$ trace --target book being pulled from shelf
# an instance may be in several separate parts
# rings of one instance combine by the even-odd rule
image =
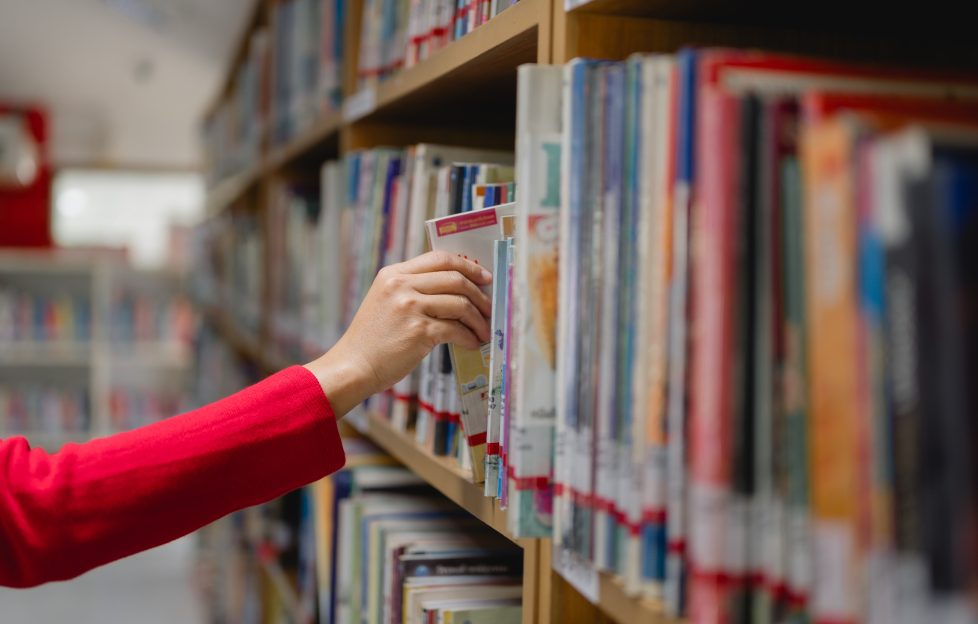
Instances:
[[[306,315],[318,321],[335,340],[351,320],[380,268],[418,255],[427,250],[425,223],[429,219],[502,202],[513,197],[512,155],[505,152],[423,144],[402,149],[380,148],[351,153],[340,163],[326,163],[322,169],[321,210],[317,227],[324,271],[333,275],[317,282],[319,295],[305,301],[319,300],[318,312],[310,309]],[[460,409],[449,385],[433,385],[450,360],[435,363],[437,349],[419,369],[400,382],[389,392],[370,399],[368,409],[390,414],[395,427],[401,430],[413,429],[418,412],[424,421],[416,432],[426,446],[441,455],[456,454],[466,463],[470,460],[457,422]],[[427,395],[418,404],[425,370],[432,371]]]
[[[516,2],[516,0],[366,0],[363,4],[360,39],[360,55],[358,61],[358,87],[363,88],[386,78],[403,68],[411,67],[424,60],[451,42],[464,36]]]
[[[563,68],[560,269],[554,522],[555,567],[592,600],[597,598],[599,570],[618,576],[628,592],[663,599],[670,613],[699,621],[889,621],[901,613],[915,621],[976,617],[967,596],[978,570],[966,550],[975,530],[961,520],[974,505],[972,456],[974,397],[966,382],[978,352],[971,321],[975,284],[970,256],[978,203],[978,81],[968,78],[747,51],[690,48],[675,56],[637,55],[621,63],[577,59]],[[515,238],[517,266],[523,242]]]
[[[477,350],[463,348],[456,345],[449,345],[461,409],[460,419],[471,458],[473,478],[476,483],[484,483],[485,452],[487,433],[491,341],[484,344]],[[496,241],[503,239],[502,219],[514,212],[515,204],[508,203],[430,220],[426,225],[430,244],[433,250],[444,251],[463,257],[484,267],[491,272],[493,268],[492,256]]]

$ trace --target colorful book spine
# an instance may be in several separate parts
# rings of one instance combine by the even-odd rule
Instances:
[[[853,162],[854,130],[842,121],[833,121],[806,131],[802,137],[806,271],[810,406],[811,495],[814,566],[818,572],[812,591],[812,617],[814,622],[855,622],[859,611],[858,554],[861,549],[857,534],[858,489],[858,371],[851,350],[857,339],[856,264],[856,220],[853,183],[849,166]]]
[[[517,168],[520,183],[516,187],[516,239],[518,246],[515,263],[512,305],[518,339],[511,351],[513,382],[518,389],[513,402],[515,417],[512,428],[521,438],[512,457],[514,473],[513,488],[520,500],[520,522],[512,526],[515,535],[530,537],[550,535],[552,531],[553,467],[553,441],[556,412],[556,346],[558,270],[558,242],[560,199],[560,145],[561,68],[524,65],[518,71],[519,98],[517,104],[518,129]]]

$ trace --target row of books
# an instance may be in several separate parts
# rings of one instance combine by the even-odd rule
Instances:
[[[232,90],[205,121],[204,137],[209,183],[214,183],[259,164],[263,146],[283,143],[307,129],[325,114],[339,109],[341,102],[343,44],[344,0],[284,0],[271,6],[271,23],[260,27],[251,34],[245,56],[235,71]]]
[[[618,574],[629,591],[663,598],[671,613],[687,613],[691,621],[974,621],[968,586],[975,580],[974,528],[961,520],[973,507],[974,398],[966,383],[978,353],[972,321],[976,279],[969,253],[978,227],[978,82],[966,77],[913,72],[748,51],[691,48],[673,56],[636,56],[620,63],[576,59],[564,68],[522,67],[520,86],[535,103],[550,93],[549,117],[562,120],[556,390],[549,398],[556,409],[553,521],[555,549],[570,575],[582,567]],[[525,243],[516,235],[517,257]]]
[[[368,0],[363,3],[358,64],[358,85],[362,88],[385,78],[406,67],[410,67],[427,58],[447,44],[464,36],[516,2],[516,0]]]
[[[974,571],[966,546],[972,532],[959,521],[973,504],[968,387],[974,344],[968,323],[973,280],[968,243],[974,231],[976,84],[966,79],[745,51],[688,49],[677,56],[637,56],[622,63],[577,60],[565,67],[525,66],[519,70],[516,206],[479,207],[464,186],[464,161],[493,161],[486,153],[471,156],[428,145],[354,153],[343,162],[343,201],[324,200],[321,218],[338,220],[327,266],[340,267],[338,328],[348,323],[378,267],[425,251],[425,221],[431,246],[477,258],[495,271],[493,342],[481,354],[485,380],[474,386],[452,350],[436,349],[419,373],[373,404],[440,454],[467,448],[474,474],[486,470],[486,492],[506,503],[515,536],[554,536],[558,567],[581,586],[595,583],[597,570],[619,575],[629,592],[663,598],[671,614],[688,613],[692,620],[804,617],[817,621],[873,620],[897,611],[929,618],[970,611],[962,597]],[[458,401],[433,387],[429,374],[456,371]],[[456,408],[462,437],[448,443]],[[460,231],[480,239],[450,245]]]
[[[324,114],[338,109],[341,103],[344,20],[347,3],[343,0],[285,0],[272,6],[271,26],[273,35],[272,99],[271,104],[273,119],[272,143],[281,143],[290,139],[311,125]]]
[[[283,345],[303,344],[324,351],[350,321],[380,267],[418,255],[431,247],[427,239],[448,241],[448,247],[434,246],[461,253],[454,240],[437,236],[437,227],[426,233],[425,222],[433,218],[483,214],[488,206],[493,209],[491,222],[468,224],[458,221],[456,229],[477,240],[477,250],[467,254],[492,269],[494,241],[504,238],[504,221],[511,236],[518,226],[513,161],[511,153],[425,144],[402,149],[383,148],[351,153],[341,162],[327,162],[322,169],[319,205],[298,183],[283,188],[282,200],[274,203],[272,276],[282,280],[271,288],[276,305],[272,324]],[[369,400],[366,410],[389,415],[396,429],[413,432],[419,444],[436,455],[456,456],[481,484],[488,469],[487,494],[508,500],[508,478],[519,484],[520,510],[511,514],[514,533],[525,536],[550,535],[548,490],[543,480],[550,471],[552,424],[538,415],[508,419],[510,413],[535,414],[532,401],[504,410],[501,395],[491,423],[488,408],[488,359],[479,353],[466,353],[444,346],[433,351],[419,368],[389,392]],[[514,277],[513,297],[527,309],[551,310],[556,306],[556,223],[534,218],[532,226],[536,252],[532,263],[535,272],[518,283]],[[509,380],[534,385],[536,378],[522,378],[523,371],[535,371],[537,360],[554,367],[554,340],[538,339],[516,357],[534,359],[531,365],[514,367]],[[555,170],[541,160],[529,177]],[[465,372],[462,381],[453,381],[456,366]],[[495,378],[502,389],[502,374]],[[517,452],[508,453],[512,441]]]
[[[257,381],[259,377],[255,365],[243,359],[231,349],[223,338],[211,324],[205,320],[199,324],[194,353],[194,368],[196,372],[190,392],[193,407],[203,406],[226,397]]]
[[[263,273],[262,263],[265,244],[258,217],[254,213],[245,211],[229,211],[200,225],[194,231],[192,249],[194,264],[198,269],[191,273],[189,288],[193,300],[201,305],[219,308],[225,312],[243,329],[257,334],[260,323],[260,303],[262,299]]]
[[[195,317],[192,306],[184,297],[168,295],[162,302],[160,297],[130,292],[119,292],[111,301],[109,315],[109,339],[114,342],[123,343],[154,342],[177,344],[188,344],[195,334]]]
[[[260,509],[251,508],[229,515],[197,531],[197,543],[194,580],[205,612],[209,621],[234,622],[250,622],[261,621],[265,614],[278,612],[273,605],[262,604],[267,582],[262,572],[253,544],[260,532],[252,529],[247,522],[248,518],[260,513]],[[206,319],[198,325],[194,356],[195,373],[190,391],[191,407],[200,407],[229,396],[257,380],[258,376],[253,364],[245,361],[236,354]],[[287,621],[286,617],[279,617],[276,621]]]
[[[418,476],[399,466],[363,440],[346,440],[347,468],[317,484],[315,517],[320,620],[335,623],[408,624],[465,622],[503,624],[521,622],[523,551],[429,489]]]
[[[54,295],[38,293],[4,286],[0,291],[0,343],[83,343],[91,340],[92,330],[92,306],[90,297],[75,295]]]
[[[267,94],[270,87],[270,46],[268,30],[262,27],[251,35],[246,56],[236,71],[231,92],[203,122],[203,143],[205,155],[207,182],[212,185],[258,164],[267,126],[268,100]]]
[[[47,433],[56,435],[79,433],[87,434],[91,425],[91,407],[89,393],[83,389],[35,383],[20,383],[0,382],[0,428],[6,435]]]
[[[272,319],[271,332],[276,347],[280,353],[294,359],[322,354],[323,339],[317,319],[307,317],[310,307],[318,302],[317,294],[323,287],[318,280],[327,278],[319,261],[309,262],[323,251],[324,222],[319,220],[320,200],[316,187],[307,183],[294,182],[278,184],[273,188],[269,205],[270,217],[268,235],[270,262],[270,284]]]
[[[114,431],[125,431],[153,423],[186,411],[186,398],[179,393],[170,392],[156,389],[142,389],[117,387],[110,390],[108,404],[110,425]]]

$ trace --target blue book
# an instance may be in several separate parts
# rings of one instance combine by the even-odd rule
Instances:
[[[932,170],[920,180],[907,180],[907,193],[911,209],[912,235],[921,261],[917,264],[918,290],[916,294],[917,360],[922,364],[917,371],[921,415],[927,420],[920,429],[919,509],[921,545],[933,585],[950,598],[967,601],[971,564],[966,544],[971,544],[973,529],[969,516],[975,475],[973,459],[976,351],[975,294],[978,286],[975,251],[978,240],[978,147],[940,145],[933,147]]]
[[[667,391],[667,471],[669,475],[667,530],[669,545],[666,567],[665,602],[668,613],[674,615],[684,613],[685,606],[686,565],[685,561],[686,543],[685,528],[676,521],[684,516],[686,485],[685,471],[686,375],[687,306],[689,286],[689,225],[691,216],[695,150],[695,142],[697,50],[688,48],[680,51],[677,56],[679,101],[677,106],[676,151],[676,175],[673,197],[673,276],[669,296],[669,343],[668,347],[669,375]]]
[[[329,593],[326,597],[320,597],[320,605],[329,605],[325,613],[329,616],[324,619],[329,622],[335,622],[336,618],[337,566],[338,541],[339,533],[337,529],[339,525],[340,501],[350,497],[353,486],[353,472],[349,470],[341,470],[330,477],[333,482],[333,502],[331,508],[332,517],[331,522],[333,529],[330,536],[331,546],[330,552],[334,554],[330,562],[330,580],[328,589]]]
[[[469,212],[473,209],[472,202],[473,195],[472,190],[478,177],[480,166],[481,165],[476,164],[467,166],[467,172],[464,193],[464,212]]]
[[[401,158],[391,158],[388,164],[384,189],[383,204],[383,215],[381,223],[382,227],[378,250],[378,271],[385,265],[386,259],[385,255],[388,247],[388,239],[393,233],[388,230],[391,224],[390,212],[391,210],[393,184],[394,180],[400,175],[401,169]]]
[[[567,170],[562,173],[567,187],[567,227],[566,257],[562,256],[566,270],[562,283],[566,288],[565,306],[559,311],[567,317],[563,359],[569,364],[563,370],[562,378],[558,380],[558,391],[563,395],[563,423],[559,426],[566,431],[567,460],[573,456],[572,444],[576,437],[580,412],[579,391],[582,379],[581,360],[581,329],[583,305],[581,286],[586,268],[582,253],[582,240],[584,228],[584,206],[588,191],[588,174],[585,160],[587,141],[586,118],[586,97],[588,76],[595,62],[587,59],[574,59],[565,67],[565,110],[567,114],[565,121],[565,136],[569,138]],[[580,533],[576,516],[576,507],[571,497],[564,497],[557,512],[564,518],[560,534],[554,537],[560,547],[572,551],[579,551]],[[562,466],[562,472],[569,474],[570,470]],[[575,484],[563,483],[567,488]]]
[[[370,561],[369,544],[370,525],[373,521],[389,519],[408,520],[434,519],[461,516],[462,510],[454,511],[447,509],[439,509],[433,505],[431,509],[392,510],[385,512],[361,516],[360,533],[361,564],[360,569],[360,603],[361,614],[367,614],[369,594],[368,590],[370,573],[375,571],[368,565]]]
[[[622,209],[622,156],[624,148],[624,64],[616,63],[600,67],[599,75],[602,85],[602,116],[598,121],[603,143],[594,166],[602,168],[602,203],[601,279],[596,286],[601,298],[601,322],[600,351],[596,355],[600,362],[599,410],[596,415],[595,431],[599,438],[599,452],[604,455],[597,468],[604,468],[605,475],[599,475],[595,494],[608,500],[609,505],[605,511],[599,512],[596,521],[601,522],[604,542],[599,552],[604,558],[597,562],[604,569],[617,570],[618,514],[615,468],[620,431],[619,414],[624,398],[619,395],[621,384],[621,351],[620,328],[626,320],[622,313],[623,291],[626,286],[621,280],[622,262],[627,230],[623,230],[625,214]],[[633,264],[633,258],[627,256],[626,263]]]

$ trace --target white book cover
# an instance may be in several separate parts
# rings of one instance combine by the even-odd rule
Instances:
[[[642,523],[642,540],[630,540],[626,564],[626,587],[631,592],[642,586],[642,569],[661,570],[655,558],[664,557],[665,540],[666,476],[665,404],[668,284],[671,241],[671,219],[668,141],[672,92],[669,85],[674,61],[667,56],[649,56],[641,58],[640,137],[638,173],[640,210],[642,217],[639,250],[639,283],[640,317],[638,344],[647,346],[639,351],[643,360],[635,367],[633,388],[637,393],[633,423],[634,446],[632,461],[641,483],[641,496],[626,498],[639,504],[627,509],[632,521]],[[664,572],[651,574],[645,581],[646,594],[661,599]]]
[[[508,242],[503,239],[495,242],[493,256],[494,270],[494,280],[492,286],[491,339],[489,386],[490,390],[488,405],[487,440],[485,467],[485,495],[489,497],[497,497],[500,462],[500,432],[502,413],[503,376],[505,367],[505,352],[504,348],[507,306]]]
[[[486,343],[477,350],[465,349],[452,344],[451,351],[461,409],[462,424],[470,447],[474,482],[484,482],[484,461],[488,412],[488,391],[490,343]],[[491,272],[493,268],[492,255],[494,242],[501,236],[501,219],[504,215],[513,214],[514,204],[505,204],[475,212],[462,213],[428,221],[426,225],[432,249],[457,254],[475,262]]]
[[[552,501],[553,439],[556,414],[556,395],[559,222],[560,206],[561,124],[562,68],[552,66],[524,65],[518,68],[517,123],[516,245],[512,307],[514,338],[511,354],[513,431],[520,434],[513,447],[512,462],[515,479],[511,485],[519,500],[509,504],[518,508],[515,534],[519,536],[549,536],[552,530]]]

